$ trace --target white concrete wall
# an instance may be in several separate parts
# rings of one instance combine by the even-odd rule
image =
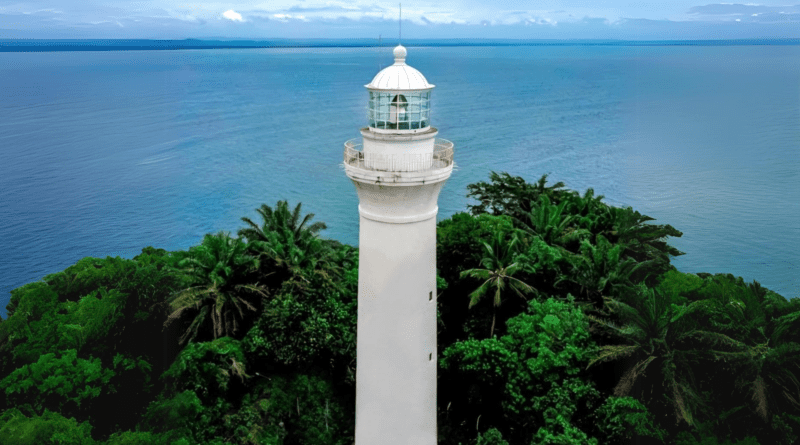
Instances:
[[[435,216],[438,211],[437,201],[439,193],[445,182],[441,180],[423,185],[385,184],[364,183],[356,181],[359,200],[359,210],[361,215],[372,219],[394,223],[410,223]]]
[[[420,221],[402,224],[381,222],[360,216],[356,394],[356,445],[433,445],[437,444],[436,398],[437,352],[436,343],[436,217]],[[429,186],[439,189],[442,185],[433,184]]]
[[[375,175],[374,168],[381,155],[433,154],[436,129],[416,135],[381,135],[363,128],[365,164],[372,158],[373,165],[364,170],[357,168],[345,169],[358,191],[360,220],[356,390],[356,445],[437,445],[436,400],[437,353],[436,340],[436,222],[438,195],[453,167],[420,173],[418,165],[394,165],[384,178]]]
[[[438,132],[434,129],[421,134],[403,136],[378,134],[370,131],[362,131],[363,139],[363,148],[365,167],[369,169],[392,171],[415,171],[430,168],[434,149],[435,137]]]

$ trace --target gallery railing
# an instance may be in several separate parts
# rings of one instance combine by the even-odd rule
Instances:
[[[432,153],[383,154],[379,153],[364,153],[359,139],[352,139],[344,143],[344,164],[353,167],[367,170],[388,171],[422,171],[446,168],[453,165],[454,145],[451,141],[437,138],[434,143],[434,149]]]

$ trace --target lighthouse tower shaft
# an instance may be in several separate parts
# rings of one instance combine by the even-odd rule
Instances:
[[[453,143],[436,137],[438,130],[429,126],[428,101],[432,87],[415,69],[404,64],[405,49],[399,46],[395,51],[395,67],[403,71],[399,80],[397,70],[385,69],[367,87],[370,91],[369,127],[361,129],[362,139],[345,142],[344,166],[358,193],[360,219],[356,389],[356,445],[435,445],[437,441],[436,408],[437,353],[436,260],[436,219],[439,192],[453,170]],[[406,85],[398,85],[410,73],[420,76]]]

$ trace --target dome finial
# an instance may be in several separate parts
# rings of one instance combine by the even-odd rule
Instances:
[[[398,64],[403,64],[405,63],[405,59],[407,55],[407,52],[406,48],[401,45],[398,45],[398,46],[394,48],[393,53],[395,59],[395,63]]]

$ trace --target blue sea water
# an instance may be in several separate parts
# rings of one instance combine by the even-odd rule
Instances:
[[[390,48],[301,48],[271,49],[25,53],[0,53],[0,311],[4,317],[10,290],[63,269],[86,256],[135,256],[146,246],[183,250],[200,242],[205,233],[240,229],[242,216],[256,217],[255,208],[285,198],[328,224],[324,236],[355,245],[358,239],[357,196],[341,167],[343,141],[357,137],[366,120],[367,82],[392,61]],[[684,232],[669,242],[687,254],[673,260],[679,270],[690,272],[730,272],[792,298],[800,296],[798,272],[800,244],[800,46],[589,46],[482,47],[410,47],[407,61],[434,83],[432,123],[456,146],[457,169],[440,195],[440,219],[467,208],[466,185],[488,178],[489,171],[508,172],[535,182],[543,173],[582,193],[590,186],[611,205],[630,206]]]

